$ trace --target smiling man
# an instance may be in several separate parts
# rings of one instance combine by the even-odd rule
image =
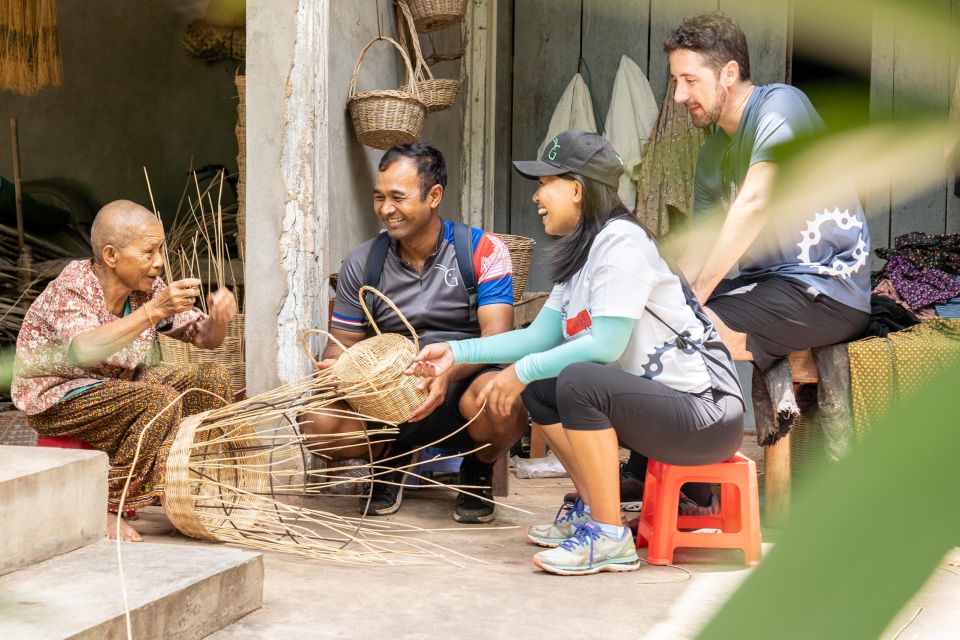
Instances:
[[[193,306],[200,292],[201,280],[187,279],[169,283],[162,281],[164,232],[155,215],[134,202],[121,200],[109,203],[96,214],[91,233],[94,258],[70,262],[30,306],[19,333],[11,395],[16,406],[27,414],[28,424],[44,437],[72,437],[108,454],[110,462],[108,481],[108,536],[114,537],[120,503],[128,476],[131,480],[123,501],[125,512],[157,503],[164,490],[166,458],[182,417],[220,406],[232,400],[229,372],[217,364],[194,364],[185,366],[151,365],[147,362],[159,332],[204,349],[218,348],[225,336],[227,325],[237,312],[235,297],[229,290],[218,290],[207,297],[208,316]],[[141,540],[135,529],[120,519],[120,538],[129,541]]]
[[[373,196],[374,211],[386,231],[350,251],[340,268],[331,332],[347,348],[371,334],[357,294],[365,283],[376,287],[395,303],[418,333],[420,345],[495,334],[511,330],[513,317],[512,266],[508,249],[497,236],[440,218],[439,209],[448,178],[443,155],[432,145],[418,143],[395,146],[385,153],[379,164]],[[479,412],[479,393],[500,367],[487,365],[464,365],[430,381],[428,397],[401,428],[395,442],[373,446],[374,459],[395,458],[384,463],[396,468],[410,463],[409,450],[448,436]],[[456,522],[487,523],[494,517],[491,486],[493,465],[499,456],[518,440],[526,424],[526,412],[518,401],[504,420],[497,420],[486,410],[464,430],[443,441],[440,446],[470,450],[484,444],[489,446],[463,458],[458,484],[480,488],[469,489],[486,500],[458,493],[454,514]],[[330,447],[330,435],[344,434],[334,457],[341,459],[367,456],[367,444],[354,435],[359,430],[357,421],[307,413],[300,417],[303,433],[326,436],[319,441]],[[360,511],[375,515],[393,514],[401,505],[403,474],[396,470],[375,483],[368,511],[366,498],[360,500]],[[409,334],[397,315],[378,298],[368,302],[379,329],[389,333]],[[320,368],[330,367],[342,351],[331,340],[325,349]]]

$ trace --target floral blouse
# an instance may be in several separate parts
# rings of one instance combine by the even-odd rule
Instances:
[[[134,379],[138,368],[144,366],[159,333],[190,343],[195,336],[197,324],[207,317],[200,310],[194,309],[167,317],[145,330],[129,345],[97,364],[82,367],[70,361],[68,351],[73,338],[119,319],[106,305],[102,288],[93,268],[92,259],[71,261],[36,299],[27,312],[18,336],[11,394],[14,404],[28,415],[40,414],[55,405],[71,390],[105,381]],[[165,288],[166,284],[158,276],[150,293],[135,291],[129,297],[130,311],[134,311]]]

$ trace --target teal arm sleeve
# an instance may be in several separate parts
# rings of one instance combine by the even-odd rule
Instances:
[[[486,337],[449,342],[456,364],[503,363],[514,362],[529,354],[550,349],[563,342],[560,312],[543,307],[529,327]]]
[[[615,361],[622,355],[630,339],[634,324],[633,318],[605,316],[592,318],[591,332],[580,338],[566,342],[549,350],[530,354],[516,362],[516,372],[519,380],[525,384],[537,380],[555,377],[568,365],[579,362],[593,362],[605,364]]]

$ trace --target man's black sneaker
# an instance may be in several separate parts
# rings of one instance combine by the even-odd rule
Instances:
[[[358,510],[360,514],[383,516],[395,513],[400,507],[403,489],[402,484],[406,476],[402,471],[392,471],[375,477],[372,484],[372,496],[369,501],[369,509],[367,496],[361,496],[358,505]],[[412,461],[412,455],[408,454],[382,464],[394,468],[408,466]],[[391,457],[397,454],[395,450],[386,457]],[[374,472],[382,471],[382,469],[375,469]]]
[[[484,498],[476,497],[462,493],[458,493],[453,517],[456,522],[465,523],[488,523],[494,519],[493,493],[492,488],[493,463],[485,463],[479,460],[473,455],[465,456],[461,465],[458,484],[468,486],[463,490]]]

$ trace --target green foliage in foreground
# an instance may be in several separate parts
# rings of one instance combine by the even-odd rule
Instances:
[[[960,538],[960,404],[957,400],[960,387],[960,365],[939,376],[921,392],[896,406],[860,445],[849,459],[821,470],[795,499],[791,520],[773,550],[699,636],[703,640],[761,637],[781,640],[819,638],[876,639],[933,572],[945,554]]]

